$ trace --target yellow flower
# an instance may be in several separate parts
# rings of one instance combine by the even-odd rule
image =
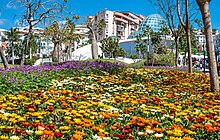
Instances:
[[[86,112],[83,110],[79,110],[78,114],[79,113],[82,114]]]
[[[84,116],[78,113],[75,115],[78,117],[82,117]]]
[[[69,116],[64,116],[65,121],[66,120],[70,120],[72,118]]]
[[[173,133],[173,131],[167,131],[165,132],[169,135],[172,135]]]
[[[102,133],[106,131],[102,129],[99,129],[99,133],[100,132]]]
[[[3,136],[0,136],[0,139],[4,140],[2,139],[8,139],[9,137],[5,135],[1,135]]]
[[[186,131],[189,133],[187,134],[194,135],[196,134],[196,132],[190,130]]]
[[[175,118],[174,121],[177,122],[181,122],[181,119],[179,118]]]
[[[69,130],[71,128],[68,126],[60,126],[60,128],[58,129],[65,131]]]
[[[36,133],[34,134],[38,135],[42,135],[43,133],[43,131],[39,130],[34,132]]]
[[[41,116],[36,117],[39,119],[43,119],[45,117]]]

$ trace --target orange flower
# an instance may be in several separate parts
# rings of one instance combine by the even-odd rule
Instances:
[[[74,134],[71,139],[72,140],[83,140],[83,137],[82,136],[78,134]]]
[[[67,103],[63,102],[62,104],[62,108],[65,108],[69,105]]]
[[[22,126],[24,127],[28,127],[30,125],[29,122],[22,122]]]
[[[81,129],[83,127],[79,125],[76,125],[75,128],[77,129]]]
[[[33,108],[28,108],[29,113],[30,112],[34,112],[36,110]]]
[[[83,126],[87,128],[91,127],[93,124],[91,123],[84,123]]]
[[[136,122],[135,120],[130,120],[130,124],[132,125],[137,123]]]
[[[145,124],[143,123],[137,123],[138,126],[141,127],[145,126]]]
[[[116,128],[116,127],[112,125],[111,127],[110,125],[110,129],[115,130]]]
[[[44,135],[53,136],[55,134],[51,131],[45,130],[43,132]]]
[[[105,137],[105,134],[101,133],[100,133],[97,135],[101,138]]]
[[[155,126],[161,124],[157,121],[155,121],[151,124]]]
[[[103,128],[107,126],[107,123],[103,123],[98,126],[102,128]]]
[[[99,127],[94,126],[93,125],[92,130],[97,131],[101,128]]]
[[[189,128],[192,130],[196,130],[196,127],[193,125],[192,124]]]
[[[152,129],[158,133],[162,133],[164,131],[160,128],[153,128],[155,129]]]
[[[215,131],[215,128],[211,127],[206,127],[206,132],[207,132],[211,133]]]

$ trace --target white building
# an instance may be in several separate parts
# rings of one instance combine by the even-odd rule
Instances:
[[[97,21],[104,19],[106,23],[106,26],[102,34],[101,35],[97,35],[97,40],[99,41],[103,39],[111,36],[115,36],[122,40],[127,39],[130,34],[135,31],[136,31],[140,24],[144,18],[144,16],[140,15],[141,14],[137,15],[130,12],[111,11],[106,9],[102,10],[104,11],[100,11],[94,16],[90,16],[87,18]],[[93,25],[95,26],[97,25]],[[95,28],[97,27],[93,27]]]
[[[80,38],[79,42],[76,42],[75,40],[74,45],[75,48],[73,49],[77,49],[78,48],[86,45],[89,44],[89,30],[86,25],[76,25],[75,28],[75,32],[73,33],[78,34],[79,34],[81,38]]]

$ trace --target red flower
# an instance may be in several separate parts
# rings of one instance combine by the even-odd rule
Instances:
[[[51,130],[53,130],[55,127],[55,125],[53,124],[48,124],[47,127]]]
[[[32,126],[33,128],[37,128],[39,125],[39,123],[33,123]]]
[[[120,140],[124,140],[124,135],[120,134],[116,134],[114,135],[120,139]]]
[[[21,134],[23,130],[20,128],[18,128],[14,131],[17,133]]]
[[[130,129],[126,129],[122,131],[125,133],[130,133]]]
[[[127,125],[123,127],[126,129],[130,129],[130,126]]]
[[[29,126],[29,122],[22,122],[22,126],[24,127],[28,127]]]
[[[55,137],[60,138],[64,135],[63,134],[59,132],[55,132],[54,135]]]
[[[175,109],[170,109],[170,113],[175,113]]]
[[[50,111],[53,111],[54,109],[54,107],[53,106],[49,106],[46,108]]]

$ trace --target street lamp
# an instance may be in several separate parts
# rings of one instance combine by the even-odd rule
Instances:
[[[206,65],[205,67],[205,60],[206,62],[205,57],[205,44],[203,44],[204,57],[204,61],[203,59],[204,63],[204,68],[203,72],[205,73],[205,69]]]

